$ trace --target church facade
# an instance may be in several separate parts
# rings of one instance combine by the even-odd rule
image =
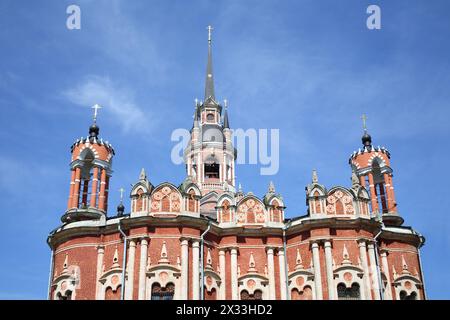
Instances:
[[[88,136],[75,141],[71,148],[70,185],[67,209],[61,218],[62,224],[50,233],[47,240],[52,252],[49,291],[49,299],[122,299],[159,300],[163,299],[248,300],[274,299],[293,300],[328,299],[406,300],[426,299],[420,255],[425,238],[405,223],[398,211],[389,150],[372,145],[372,137],[365,130],[361,148],[351,154],[349,161],[352,185],[348,187],[336,186],[328,188],[319,182],[317,172],[313,171],[311,182],[305,188],[306,214],[286,219],[284,199],[270,182],[266,195],[259,197],[236,186],[235,175],[236,150],[233,145],[227,106],[216,101],[213,78],[211,33],[208,34],[208,57],[204,101],[196,102],[194,120],[189,144],[184,151],[186,178],[180,183],[165,182],[155,185],[143,168],[130,193],[129,212],[125,213],[125,205],[121,202],[116,210],[108,210],[109,181],[112,177],[112,160],[116,152],[109,143],[100,138],[95,116]]]

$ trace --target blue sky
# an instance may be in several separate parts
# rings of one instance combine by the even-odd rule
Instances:
[[[406,222],[424,235],[428,240],[422,251],[426,285],[430,298],[449,298],[450,276],[448,171],[446,161],[449,157],[450,49],[450,4],[446,1],[315,0],[305,1],[49,1],[3,1],[0,5],[0,201],[2,205],[0,247],[0,299],[42,299],[46,297],[50,251],[45,242],[48,232],[57,226],[66,206],[69,187],[70,146],[77,138],[87,135],[92,113],[90,106],[97,102],[105,106],[99,114],[100,135],[114,145],[116,151],[109,206],[115,209],[119,196],[118,189],[136,181],[141,167],[145,167],[153,185],[167,180],[178,184],[185,178],[184,167],[172,164],[170,135],[175,128],[191,128],[194,98],[203,98],[207,46],[205,26],[213,24],[213,56],[217,99],[229,99],[230,124],[235,128],[280,128],[280,171],[274,176],[260,176],[260,165],[239,165],[236,177],[245,190],[263,196],[271,179],[285,199],[288,217],[302,215],[306,212],[304,186],[310,182],[312,169],[317,168],[320,182],[327,186],[350,185],[349,154],[360,146],[362,112],[366,113],[374,144],[386,146],[390,151],[399,210]],[[382,29],[374,32],[366,28],[366,7],[371,4],[380,5],[382,12]],[[81,6],[81,30],[67,30],[66,9],[71,3]]]

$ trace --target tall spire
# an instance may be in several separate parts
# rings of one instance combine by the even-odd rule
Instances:
[[[209,98],[213,98],[211,99],[215,100],[214,85],[213,71],[212,64],[212,53],[211,44],[212,42],[211,35],[213,28],[210,26],[207,27],[208,33],[208,57],[206,74],[205,91],[205,101]]]

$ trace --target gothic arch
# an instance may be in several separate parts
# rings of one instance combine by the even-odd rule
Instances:
[[[219,223],[235,223],[235,211],[236,207],[235,202],[235,198],[229,193],[224,193],[218,198],[216,207],[217,211],[217,219]]]
[[[214,290],[215,292],[215,296],[217,300],[217,295],[220,291],[220,287],[222,284],[220,276],[215,272],[216,271],[206,269],[204,275],[204,285],[205,297],[209,294],[211,294]]]
[[[283,201],[279,197],[273,196],[269,201],[268,212],[269,210],[269,221],[273,222],[282,223],[284,220],[284,209],[285,207]]]
[[[357,284],[359,289],[359,299],[366,299],[364,292],[365,285],[363,279],[364,271],[359,267],[352,265],[342,265],[334,269],[334,283],[333,290],[335,290],[335,296],[339,298],[339,286],[344,285],[346,289],[351,290],[356,290],[354,284]]]
[[[180,290],[181,282],[181,271],[180,269],[168,264],[160,264],[158,265],[150,266],[146,273],[147,277],[146,286],[146,295],[147,299],[150,299],[152,295],[152,289],[154,284],[158,284],[162,288],[167,288],[169,284],[173,284],[174,288],[173,297],[176,300],[180,298],[179,294]]]
[[[182,196],[178,189],[172,184],[167,182],[159,185],[151,192],[151,213],[173,213],[177,214],[181,212]]]
[[[264,276],[257,274],[247,274],[238,278],[238,282],[239,294],[241,295],[244,291],[251,295],[255,295],[255,292],[260,291],[261,293],[261,300],[265,300],[269,299],[269,295],[268,278]]]
[[[237,220],[236,218],[238,224],[262,224],[268,221],[267,217],[267,213],[261,200],[252,195],[247,195],[238,202],[237,207]]]
[[[345,188],[337,186],[332,188],[328,193],[326,200],[326,214],[331,215],[355,215],[356,213],[354,200],[355,200],[351,192],[350,192]]]
[[[308,270],[299,270],[292,272],[289,276],[289,284],[288,288],[292,300],[312,300],[316,299],[316,294],[314,290],[315,286],[314,285],[314,274]]]
[[[418,300],[422,299],[421,294],[422,284],[420,280],[416,277],[412,275],[400,275],[394,280],[393,285],[395,289],[396,300]]]
[[[383,155],[377,152],[376,152],[369,158],[368,163],[368,165],[369,167],[374,165],[376,163],[378,164],[380,168],[387,166],[386,161]]]

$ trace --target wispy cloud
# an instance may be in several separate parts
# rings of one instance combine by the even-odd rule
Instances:
[[[109,113],[113,116],[114,120],[118,122],[125,133],[134,132],[147,133],[151,128],[149,118],[149,113],[142,110],[135,100],[134,93],[128,88],[118,84],[108,77],[104,77],[93,75],[87,77],[83,81],[74,87],[63,92],[63,94],[70,102],[83,107],[88,107],[98,103],[104,107],[103,113]],[[152,126],[156,125],[152,121]]]

